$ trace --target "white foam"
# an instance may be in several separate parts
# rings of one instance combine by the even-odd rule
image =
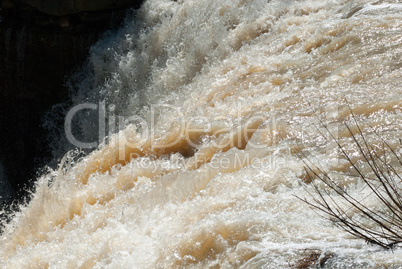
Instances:
[[[401,135],[401,113],[402,79],[397,59],[401,56],[400,19],[394,18],[384,21],[382,15],[363,16],[358,20],[341,20],[340,15],[348,11],[353,3],[328,1],[272,1],[194,0],[178,1],[152,0],[146,2],[136,15],[128,18],[124,27],[101,40],[92,48],[89,63],[80,75],[73,98],[74,103],[105,101],[109,113],[107,124],[117,115],[124,116],[127,123],[139,123],[126,117],[136,115],[148,124],[152,123],[152,105],[164,106],[156,112],[153,138],[146,130],[133,124],[113,136],[109,144],[102,145],[90,155],[80,159],[73,154],[65,159],[60,169],[39,178],[33,200],[7,225],[0,239],[3,268],[43,267],[58,268],[165,268],[185,267],[202,268],[217,265],[226,268],[283,268],[300,258],[305,248],[334,252],[338,255],[328,261],[330,268],[354,267],[358,268],[391,267],[402,262],[402,251],[385,252],[349,235],[318,215],[293,195],[307,195],[301,181],[306,179],[303,163],[296,153],[303,149],[308,158],[318,163],[359,199],[363,199],[373,208],[382,209],[357,179],[338,175],[352,172],[339,155],[335,145],[328,142],[313,109],[339,138],[349,153],[358,158],[353,142],[342,122],[348,119],[350,112],[345,98],[356,115],[378,130],[389,143],[396,146]],[[77,114],[77,125],[85,138],[96,138],[98,134],[92,123],[98,120],[96,112],[92,118]],[[368,127],[365,131],[368,141],[375,143],[376,137]],[[167,145],[181,135],[180,143]],[[180,130],[182,119],[189,125]]]

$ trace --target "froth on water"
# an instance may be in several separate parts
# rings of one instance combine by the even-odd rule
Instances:
[[[344,123],[353,125],[352,110],[369,144],[380,145],[376,132],[399,153],[401,148],[402,44],[402,5],[396,1],[276,1],[192,1],[149,0],[137,13],[130,15],[121,29],[108,35],[92,48],[88,63],[73,81],[72,92],[74,105],[66,111],[64,139],[71,145],[96,149],[84,156],[71,152],[63,159],[58,169],[38,178],[32,201],[16,213],[1,235],[1,263],[4,268],[198,268],[212,267],[233,268],[286,268],[308,253],[328,258],[323,265],[329,268],[365,268],[382,267],[397,268],[402,262],[402,251],[386,252],[351,236],[320,216],[295,197],[311,189],[301,155],[335,176],[339,183],[358,199],[362,199],[376,210],[382,210],[342,157],[323,125],[335,136],[358,166],[364,168],[364,164]]]

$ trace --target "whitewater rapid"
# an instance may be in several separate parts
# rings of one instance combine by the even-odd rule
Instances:
[[[57,170],[51,170],[38,178],[32,200],[21,208],[5,226],[0,237],[1,268],[294,268],[298,259],[310,251],[316,251],[329,258],[322,266],[329,268],[399,268],[402,264],[402,250],[386,251],[355,238],[320,216],[294,195],[307,196],[306,190],[312,191],[301,156],[305,156],[335,177],[350,193],[376,210],[383,210],[360,180],[351,176],[352,170],[341,156],[320,122],[326,124],[358,165],[366,169],[343,122],[353,124],[350,109],[359,121],[369,142],[378,143],[375,131],[400,154],[402,129],[402,4],[397,1],[344,1],[190,0],[149,0],[136,12],[130,13],[121,29],[106,34],[92,49],[86,65],[71,80],[72,108],[78,112],[72,115],[71,134],[53,148],[58,151],[71,147],[71,142],[94,143],[98,147],[87,155],[74,151],[68,152]],[[55,141],[62,139],[55,134]]]

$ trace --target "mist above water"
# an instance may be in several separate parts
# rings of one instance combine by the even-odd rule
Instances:
[[[309,249],[335,255],[324,264],[328,268],[349,268],[398,267],[402,262],[402,253],[398,248],[393,252],[383,251],[349,235],[318,215],[293,195],[304,195],[311,190],[299,152],[336,177],[339,183],[375,210],[384,210],[351,170],[325,132],[320,120],[327,126],[363,170],[364,166],[344,123],[352,124],[351,109],[359,121],[368,142],[379,145],[377,132],[394,148],[400,152],[402,88],[402,5],[396,1],[271,1],[261,0],[183,1],[149,0],[137,13],[129,14],[124,26],[116,32],[108,34],[93,47],[86,66],[72,78],[72,109],[77,108],[70,120],[71,131],[60,144],[54,143],[56,155],[71,147],[71,142],[95,143],[97,147],[87,156],[71,150],[56,169],[38,178],[32,201],[17,212],[2,234],[0,254],[4,268],[200,268],[211,266],[226,268],[282,268],[290,266]],[[59,141],[59,135],[54,133],[55,141]]]

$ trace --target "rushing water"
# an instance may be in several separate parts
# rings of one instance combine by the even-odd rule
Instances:
[[[352,172],[324,131],[320,119],[335,134],[358,165],[366,169],[343,122],[351,124],[350,109],[354,112],[369,142],[376,143],[375,130],[396,150],[400,150],[402,118],[402,4],[397,1],[352,1],[184,0],[175,2],[166,0],[148,0],[137,13],[129,15],[124,26],[117,32],[108,34],[93,47],[87,65],[76,75],[72,100],[77,109],[72,126],[72,134],[79,141],[92,142],[108,136],[99,147],[86,157],[76,152],[67,153],[58,170],[53,170],[39,178],[31,201],[17,212],[0,237],[2,268],[283,268],[295,266],[295,261],[310,251],[333,254],[323,266],[329,268],[399,268],[402,263],[402,250],[386,251],[351,236],[317,214],[294,196],[306,196],[312,185],[308,184],[300,152],[334,176],[351,194],[376,210],[383,210],[358,178],[346,176]]]

